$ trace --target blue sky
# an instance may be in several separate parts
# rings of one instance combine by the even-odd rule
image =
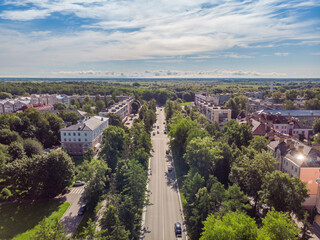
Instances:
[[[320,0],[292,0],[288,1],[270,0],[218,0],[212,1],[196,0],[22,0],[0,0],[0,77],[269,77],[289,78],[294,77],[320,77]]]

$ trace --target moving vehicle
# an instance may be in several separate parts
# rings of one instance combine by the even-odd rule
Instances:
[[[153,132],[153,136],[155,136],[155,132]]]
[[[182,237],[182,233],[181,224],[178,222],[177,221],[174,225],[174,228],[176,237]]]
[[[78,216],[80,216],[84,215],[85,211],[86,211],[87,207],[86,205],[82,205],[79,210],[78,212]]]
[[[85,182],[81,181],[76,181],[73,185],[73,187],[81,186],[85,185]]]

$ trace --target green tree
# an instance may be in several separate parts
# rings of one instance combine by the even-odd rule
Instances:
[[[320,118],[316,118],[318,119],[315,119],[312,126],[313,132],[313,133],[317,134],[315,133],[320,133]]]
[[[273,91],[272,98],[276,103],[279,103],[281,98],[282,98],[282,94],[283,95],[280,91],[275,91],[274,93]]]
[[[249,147],[250,147],[255,150],[259,152],[261,152],[263,150],[267,151],[268,149],[267,145],[268,145],[270,141],[264,137],[262,136],[254,136],[254,137],[251,141]]]
[[[8,150],[8,154],[10,155],[11,159],[11,161],[15,161],[15,160],[23,158],[25,156],[25,152],[22,144],[18,142],[13,142],[9,145]]]
[[[296,100],[296,99],[298,95],[298,91],[296,90],[288,90],[285,92],[285,96],[287,100],[291,100],[292,101]]]
[[[93,148],[91,147],[87,149],[88,150],[84,152],[83,157],[84,160],[91,161],[94,156],[95,156],[95,152]]]
[[[97,100],[96,103],[96,112],[98,113],[103,109],[106,107],[104,102],[101,100]]]
[[[284,103],[284,109],[287,110],[297,110],[300,109],[296,106],[294,104],[292,100],[285,100]]]
[[[239,186],[250,196],[254,198],[255,204],[257,204],[259,194],[258,192],[262,189],[262,185],[267,174],[273,172],[275,168],[276,161],[273,157],[271,152],[267,152],[263,150],[261,153],[256,153],[252,159],[245,155],[240,159],[232,165],[230,180],[235,183]]]
[[[132,106],[132,113],[134,114],[138,113],[140,106],[140,102],[137,100],[136,100],[132,103],[131,108]]]
[[[298,235],[300,231],[299,229],[291,220],[288,213],[278,212],[273,209],[267,213],[266,217],[262,219],[263,227],[259,229],[258,238],[258,240],[294,240],[298,239],[297,236]]]
[[[44,240],[42,239],[51,240],[66,240],[67,238],[65,234],[65,229],[64,227],[59,220],[60,219],[55,218],[53,224],[46,219],[48,218],[46,218],[40,222],[39,226],[34,233],[30,238],[30,239],[39,240]]]
[[[58,102],[53,105],[55,110],[64,110],[68,109],[68,106],[64,103]]]
[[[108,115],[109,121],[109,125],[116,126],[123,128],[124,128],[124,126],[121,118],[120,115],[112,113],[109,113]]]
[[[39,157],[34,160],[34,166],[36,170],[37,174],[37,188],[40,189],[41,196],[46,197],[53,197],[59,194],[67,187],[72,183],[74,176],[74,164],[72,160],[69,155],[64,152],[60,150],[53,150],[45,156]]]
[[[184,157],[189,165],[190,167],[194,167],[199,170],[199,172],[206,178],[204,179],[208,179],[209,175],[213,173],[215,165],[216,162],[222,158],[221,155],[221,150],[217,147],[215,146],[212,138],[210,137],[206,137],[202,139],[200,138],[195,138],[188,143]]]
[[[40,155],[44,153],[44,150],[42,145],[38,140],[34,139],[27,138],[29,139],[23,139],[23,147],[25,152],[28,157],[30,157],[35,154],[36,155]]]
[[[273,171],[275,172],[268,173],[263,180],[262,188],[259,192],[261,203],[264,203],[271,207],[274,207],[276,211],[280,211],[292,213],[296,214],[301,220],[303,217],[302,208],[302,204],[308,196],[308,190],[305,183],[295,176],[291,178],[289,175],[280,171]]]
[[[219,138],[221,134],[219,124],[216,122],[212,122],[214,123],[207,124],[205,127],[205,129],[212,137]]]
[[[236,120],[232,119],[225,124],[223,130],[224,136],[229,145],[235,144],[238,148],[241,148],[241,146],[248,146],[250,141],[251,140],[253,136],[252,137],[251,127],[248,125],[242,124],[238,124]]]
[[[12,94],[5,92],[0,92],[0,99],[4,99],[8,98],[11,99],[12,98]]]
[[[307,100],[305,103],[305,109],[310,110],[320,110],[320,100],[316,98],[312,98],[314,99]]]
[[[239,186],[235,185],[231,185],[226,191],[225,194],[225,198],[222,203],[221,202],[222,208],[221,207],[220,212],[224,212],[225,213],[231,211],[245,211],[251,208],[248,197],[241,191]]]
[[[63,120],[63,121],[67,122],[71,122],[73,125],[77,123],[79,119],[80,121],[81,117],[81,116],[74,112],[62,112],[60,115]]]
[[[256,224],[254,220],[246,215],[245,213],[239,212],[230,212],[221,217],[210,214],[204,223],[203,233],[202,231],[200,240],[213,240],[211,239],[220,240],[255,240],[257,237],[258,229]]]
[[[0,132],[0,144],[3,144],[8,145],[13,142],[18,141],[21,139],[18,133],[14,131],[12,131],[9,129],[1,129]]]
[[[108,128],[103,131],[103,142],[102,149],[100,153],[100,156],[104,158],[106,161],[108,165],[112,170],[113,171],[115,171],[119,157],[126,156],[128,148],[128,136],[122,128],[115,126],[109,126]]]

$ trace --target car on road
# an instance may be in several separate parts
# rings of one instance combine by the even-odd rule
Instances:
[[[171,167],[169,167],[168,170],[169,173],[172,172],[173,168]]]
[[[155,136],[155,132],[153,132],[153,136]]]
[[[166,130],[165,132],[164,130],[164,134],[167,134]]]
[[[162,123],[165,124],[165,122]]]
[[[176,237],[182,237],[182,233],[181,224],[178,222],[177,221],[174,225],[174,228]]]
[[[157,134],[159,134],[159,131],[157,131]]]
[[[159,126],[157,126],[157,129],[159,129]]]
[[[87,210],[87,206],[85,205],[81,205],[81,206],[78,212],[78,216],[80,216],[84,215],[85,211]]]
[[[81,181],[76,181],[73,185],[73,187],[76,187],[85,185],[85,182]]]

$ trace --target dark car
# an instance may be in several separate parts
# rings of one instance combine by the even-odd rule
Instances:
[[[87,207],[86,205],[82,205],[79,210],[78,212],[78,216],[80,216],[84,215],[85,211],[86,211]]]
[[[178,222],[177,221],[174,225],[175,233],[176,237],[182,237],[182,233],[181,224]]]

